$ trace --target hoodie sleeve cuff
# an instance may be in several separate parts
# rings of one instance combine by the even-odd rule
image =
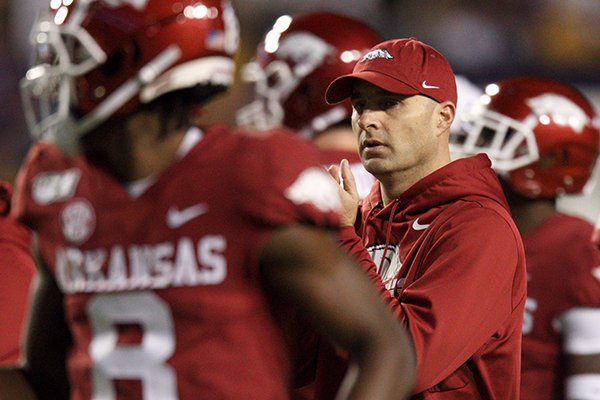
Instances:
[[[337,238],[340,244],[341,248],[345,250],[368,274],[373,280],[380,280],[378,273],[377,275],[376,267],[371,258],[360,237],[355,232],[354,227],[348,226],[340,228],[337,234]]]
[[[393,297],[383,283],[377,271],[377,267],[373,261],[362,240],[356,233],[353,227],[341,227],[337,234],[337,238],[340,243],[341,248],[346,251],[365,272],[376,289],[381,295],[385,302],[389,304],[393,312],[400,318],[402,318],[402,309],[398,300]]]

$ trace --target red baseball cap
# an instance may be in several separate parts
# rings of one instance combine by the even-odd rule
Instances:
[[[351,96],[354,82],[358,79],[368,82],[392,93],[410,95],[421,94],[440,102],[450,100],[456,105],[457,101],[457,93],[455,76],[448,62],[443,55],[432,47],[414,38],[405,38],[385,41],[373,47],[355,66],[352,73],[338,77],[328,86],[325,97],[327,102],[331,104],[338,103]]]

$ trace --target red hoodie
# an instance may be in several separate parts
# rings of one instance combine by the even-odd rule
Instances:
[[[452,162],[419,181],[391,203],[383,207],[379,185],[375,185],[369,196],[364,200],[356,229],[344,228],[340,235],[343,246],[356,257],[371,277],[397,317],[410,331],[417,357],[417,376],[412,399],[484,399],[515,400],[519,399],[521,334],[526,288],[525,258],[521,238],[514,224],[500,185],[486,155],[478,155]],[[328,374],[321,370],[320,378]]]

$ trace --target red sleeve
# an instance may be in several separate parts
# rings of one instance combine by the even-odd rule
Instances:
[[[0,189],[0,207],[2,211],[0,217],[0,270],[0,281],[3,285],[0,295],[0,313],[2,320],[0,335],[0,364],[13,364],[20,360],[20,341],[27,310],[30,284],[36,271],[31,251],[31,234],[29,230],[15,221],[10,216],[4,215],[10,210],[10,202],[4,195],[11,192],[3,185]]]
[[[34,176],[37,171],[36,164],[43,152],[41,142],[36,142],[29,150],[20,169],[19,170],[16,179],[15,191],[12,200],[11,215],[16,220],[31,228],[32,222],[28,214],[28,201],[31,197],[31,192],[29,184],[29,180]]]
[[[557,257],[563,261],[562,266],[568,266],[569,273],[564,275],[567,280],[565,284],[568,290],[569,300],[571,304],[580,305],[584,307],[600,307],[600,250],[585,239],[589,238],[591,227],[586,221],[582,221],[571,229],[572,235],[563,237],[564,245],[568,247],[570,251],[563,251]]]
[[[12,198],[12,203],[11,214],[14,219],[34,230],[37,230],[37,224],[45,218],[43,214],[46,206],[49,202],[53,201],[65,194],[62,192],[60,180],[47,179],[45,184],[38,186],[37,190],[34,190],[35,182],[35,177],[45,174],[50,177],[49,171],[60,171],[67,168],[66,159],[59,149],[51,144],[43,142],[36,142],[29,150],[17,175],[15,188],[15,192]]]
[[[415,281],[404,290],[401,298],[402,316],[409,329],[414,343],[419,365],[427,367],[420,368],[415,387],[417,392],[432,386],[453,372],[485,345],[501,327],[506,326],[509,318],[515,319],[513,326],[522,324],[522,313],[516,312],[523,303],[526,291],[524,255],[520,237],[516,231],[503,217],[488,209],[479,208],[466,212],[461,212],[439,227],[433,243],[425,248],[424,259],[420,265],[425,269]]]
[[[337,238],[341,246],[347,253],[351,255],[361,268],[365,271],[378,292],[397,316],[402,312],[399,301],[391,295],[382,282],[375,264],[372,260],[360,237],[356,233],[354,228],[347,226],[340,229],[337,235]]]

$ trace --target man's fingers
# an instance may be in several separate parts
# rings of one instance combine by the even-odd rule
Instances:
[[[354,197],[358,198],[358,193],[354,177],[347,159],[343,159],[340,163],[340,173],[343,184],[344,191],[346,191]]]
[[[341,185],[340,169],[339,169],[337,165],[333,164],[327,168],[327,170],[331,176],[337,183]]]

